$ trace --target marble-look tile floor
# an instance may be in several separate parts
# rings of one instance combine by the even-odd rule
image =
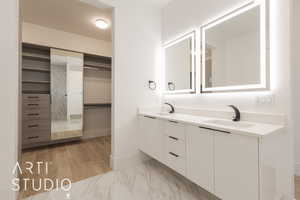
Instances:
[[[28,198],[25,200],[106,200],[216,200],[217,198],[180,176],[161,164],[153,160],[132,168],[119,171],[112,171],[106,174],[94,177],[72,184],[72,188],[68,193],[60,189],[46,193],[42,193]]]

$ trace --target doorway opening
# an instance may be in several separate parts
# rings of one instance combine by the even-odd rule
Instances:
[[[21,81],[22,89],[22,116],[21,151],[20,165],[22,170],[20,174],[21,186],[20,195],[21,199],[65,185],[95,176],[110,172],[111,138],[112,79],[112,22],[113,8],[105,6],[93,6],[80,0],[46,0],[42,1],[36,0],[20,1],[22,30],[22,77]]]

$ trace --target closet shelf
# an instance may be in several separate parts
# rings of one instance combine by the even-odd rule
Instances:
[[[43,60],[50,61],[50,56],[38,54],[26,53],[23,52],[22,55],[24,58],[34,59]]]
[[[25,94],[50,94],[50,91],[46,91],[32,90],[23,90],[22,93]]]
[[[32,71],[41,72],[50,73],[50,69],[46,69],[31,67],[23,67],[22,70],[27,71]]]
[[[26,83],[39,84],[50,84],[50,81],[41,81],[27,80],[23,80],[22,83]]]
[[[89,104],[84,104],[85,107],[110,107],[111,105],[111,103],[96,103],[92,104],[93,103]]]
[[[93,70],[109,71],[111,71],[111,67],[105,66],[106,65],[101,66],[87,65],[85,63],[84,68],[84,69]]]

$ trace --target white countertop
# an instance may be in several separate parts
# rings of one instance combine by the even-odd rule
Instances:
[[[215,129],[229,132],[233,134],[239,134],[258,137],[263,137],[283,130],[286,127],[283,125],[279,125],[260,123],[244,121],[238,122],[233,122],[236,123],[244,123],[251,124],[251,126],[247,127],[241,127],[226,125],[222,125],[209,122],[207,121],[218,120],[226,121],[230,122],[231,120],[201,116],[185,114],[176,113],[168,115],[162,114],[158,112],[152,111],[141,111],[140,109],[139,114],[141,116],[146,116],[153,117],[164,120],[170,120],[175,121],[181,123],[188,124],[196,126],[201,126],[207,128]]]

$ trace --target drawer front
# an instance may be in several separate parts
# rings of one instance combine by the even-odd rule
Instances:
[[[50,132],[51,127],[50,122],[49,120],[37,121],[39,120],[34,120],[32,121],[27,121],[23,122],[23,134],[28,135],[35,133],[42,132]]]
[[[185,176],[186,174],[186,160],[179,155],[176,154],[172,152],[167,152],[166,157],[166,162],[168,166],[177,172]]]
[[[48,109],[37,109],[35,110],[23,110],[23,123],[24,121],[41,120],[45,120],[50,119],[50,110]]]
[[[166,149],[167,153],[172,152],[181,157],[184,158],[186,157],[186,147],[185,142],[181,141],[183,140],[178,139],[174,139],[174,137],[170,136],[166,136]]]
[[[39,133],[28,135],[23,135],[23,139],[22,143],[25,145],[31,144],[35,143],[44,142],[50,141],[50,133],[49,131],[47,135],[46,132],[44,133]]]
[[[177,123],[179,122],[173,121],[167,121],[166,124],[165,133],[167,136],[171,136],[175,138],[179,139],[183,141],[185,141],[185,129],[184,125]]]
[[[48,94],[23,94],[23,102],[27,103],[32,102],[46,102],[50,103],[50,95]]]
[[[23,102],[23,106],[22,109],[25,110],[38,110],[42,109],[45,110],[49,110],[50,108],[50,102],[46,101],[41,101],[43,102]]]

